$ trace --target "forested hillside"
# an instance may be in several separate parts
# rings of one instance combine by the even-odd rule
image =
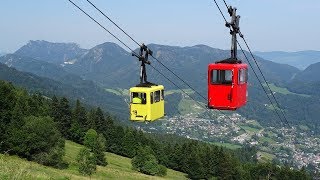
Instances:
[[[233,179],[241,177],[245,179],[256,179],[268,177],[273,177],[279,179],[308,179],[309,177],[304,170],[290,170],[290,168],[280,167],[270,164],[262,164],[257,162],[256,157],[256,149],[248,147],[233,151],[221,148],[217,146],[206,143],[188,139],[180,138],[173,136],[165,136],[159,140],[156,135],[146,134],[141,131],[126,127],[116,125],[112,116],[108,113],[103,111],[99,108],[86,109],[78,100],[72,108],[67,98],[46,98],[39,94],[34,93],[30,94],[25,90],[18,88],[7,82],[0,81],[0,119],[1,129],[0,140],[1,144],[0,149],[1,153],[15,154],[41,164],[58,168],[65,168],[69,165],[62,159],[65,149],[64,144],[65,138],[82,144],[86,133],[89,129],[93,129],[104,137],[106,146],[104,150],[128,157],[137,157],[142,154],[143,148],[150,155],[155,157],[155,161],[167,167],[187,173],[189,177],[193,179],[218,177],[221,178]]]
[[[91,81],[82,80],[82,79],[76,76],[70,75],[63,76],[64,81],[58,81],[44,77],[40,77],[31,73],[22,72],[17,70],[13,68],[10,68],[5,65],[0,63],[0,79],[8,81],[14,84],[25,88],[31,92],[40,92],[44,95],[49,96],[57,95],[62,96],[66,96],[74,100],[80,99],[84,102],[89,105],[96,106],[101,106],[103,109],[111,111],[112,113],[121,117],[127,117],[122,113],[128,108],[122,97],[117,96],[112,93],[106,91],[102,88],[98,86]]]
[[[304,82],[308,82],[306,83],[313,82],[320,82],[320,71],[319,73],[320,66],[320,62],[312,64],[309,66],[303,71],[299,73],[294,77],[293,81]]]

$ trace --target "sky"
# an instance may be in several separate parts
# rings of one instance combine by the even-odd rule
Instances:
[[[224,25],[224,21],[213,0],[105,0],[90,0],[135,39],[139,42],[147,44],[152,43],[177,46],[191,46],[199,44],[204,44],[215,48],[230,49],[230,36],[229,31]],[[52,42],[75,42],[83,48],[90,48],[105,42],[120,43],[72,5],[68,0],[1,0],[0,13],[0,52],[12,53],[31,40],[44,40]],[[285,51],[320,50],[320,12],[320,0],[226,0],[227,4],[237,7],[237,13],[241,16],[240,23],[241,30],[253,51]],[[89,13],[133,49],[138,48],[135,44],[117,29],[106,19],[96,11],[84,0],[72,0]],[[222,0],[217,1],[229,21],[229,16]]]

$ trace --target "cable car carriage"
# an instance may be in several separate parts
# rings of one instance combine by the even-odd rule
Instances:
[[[237,61],[230,59],[222,61],[211,64],[208,65],[208,107],[213,109],[226,110],[234,110],[245,105],[247,101],[247,65],[240,62],[242,61]]]
[[[245,105],[247,101],[247,97],[248,95],[247,91],[248,69],[247,64],[242,63],[241,61],[237,59],[237,32],[242,36],[239,29],[239,22],[240,16],[236,16],[236,8],[233,8],[230,6],[228,11],[232,19],[231,23],[227,23],[226,26],[230,27],[230,34],[232,35],[231,58],[216,62],[208,65],[208,108],[212,109],[227,110],[235,110]]]
[[[147,81],[146,69],[145,64],[151,64],[148,60],[148,55],[152,55],[152,51],[147,48],[143,43],[140,49],[140,57],[133,53],[133,56],[136,56],[141,62],[140,80],[140,84],[139,84],[134,87],[130,88],[130,119],[133,121],[154,121],[164,116],[164,86],[151,83]]]

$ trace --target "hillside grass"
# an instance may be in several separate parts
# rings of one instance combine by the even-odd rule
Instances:
[[[269,84],[269,85],[272,91],[274,91],[274,92],[286,95],[292,94],[290,95],[296,95],[304,97],[311,97],[310,95],[302,94],[294,93],[288,90],[287,88],[279,87],[272,83]],[[264,84],[265,87],[268,85]]]
[[[27,180],[40,179],[85,179],[87,178],[82,176],[77,173],[73,173],[68,169],[62,170],[56,169],[49,167],[43,166],[36,163],[25,160],[20,158],[16,156],[12,156],[1,154],[0,155],[0,179],[6,180],[17,179],[25,179]]]
[[[39,164],[22,159],[16,156],[11,156],[0,154],[0,179],[25,179],[29,180],[38,179],[101,179],[124,179],[128,180],[159,179],[187,179],[186,174],[169,169],[168,169],[166,177],[149,176],[132,170],[131,159],[110,153],[106,153],[106,157],[109,164],[105,167],[97,166],[97,171],[91,177],[87,176],[82,176],[78,171],[78,165],[76,161],[77,154],[83,146],[70,141],[66,141],[65,147],[66,151],[64,158],[69,164],[68,169],[61,170],[48,167],[40,165]]]
[[[241,125],[240,127],[246,131],[246,133],[252,134],[253,132],[253,134],[259,132],[260,130],[261,129],[251,127],[249,126]]]
[[[235,144],[227,143],[213,142],[212,144],[219,146],[225,147],[225,148],[233,150],[238,149],[239,149],[243,146]]]
[[[269,137],[260,137],[259,140],[259,142],[264,143],[262,142],[267,142],[271,144],[275,144],[276,142],[276,141]]]
[[[260,124],[260,123],[255,120],[247,120],[245,125],[247,125],[251,127],[253,127],[259,129],[263,129],[263,128]]]
[[[257,155],[258,157],[258,161],[263,163],[270,162],[276,157],[275,155],[262,151],[258,151]]]
[[[179,112],[183,115],[192,113],[194,114],[198,114],[203,112],[206,110],[202,107],[205,107],[205,104],[201,103],[202,102],[197,103],[193,100],[188,98],[184,98],[179,102],[178,107]],[[201,105],[201,106],[199,105],[200,103]]]
[[[308,126],[304,125],[300,125],[298,126],[300,130],[305,131],[309,131],[310,129]]]
[[[118,96],[129,96],[129,90],[127,89],[116,88],[114,89],[105,88],[105,91],[112,93]]]
[[[171,94],[178,93],[185,94],[180,90],[167,90],[166,92],[165,90],[165,95],[170,95]],[[190,95],[194,94],[195,92],[191,89],[182,89],[183,91]]]

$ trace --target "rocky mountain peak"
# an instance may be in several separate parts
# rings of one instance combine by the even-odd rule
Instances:
[[[80,56],[88,51],[87,50],[80,48],[78,44],[72,43],[55,43],[42,40],[31,40],[25,45],[16,51],[15,54],[20,55],[26,57],[30,57],[39,60],[57,64],[60,64],[64,62],[79,56]]]

